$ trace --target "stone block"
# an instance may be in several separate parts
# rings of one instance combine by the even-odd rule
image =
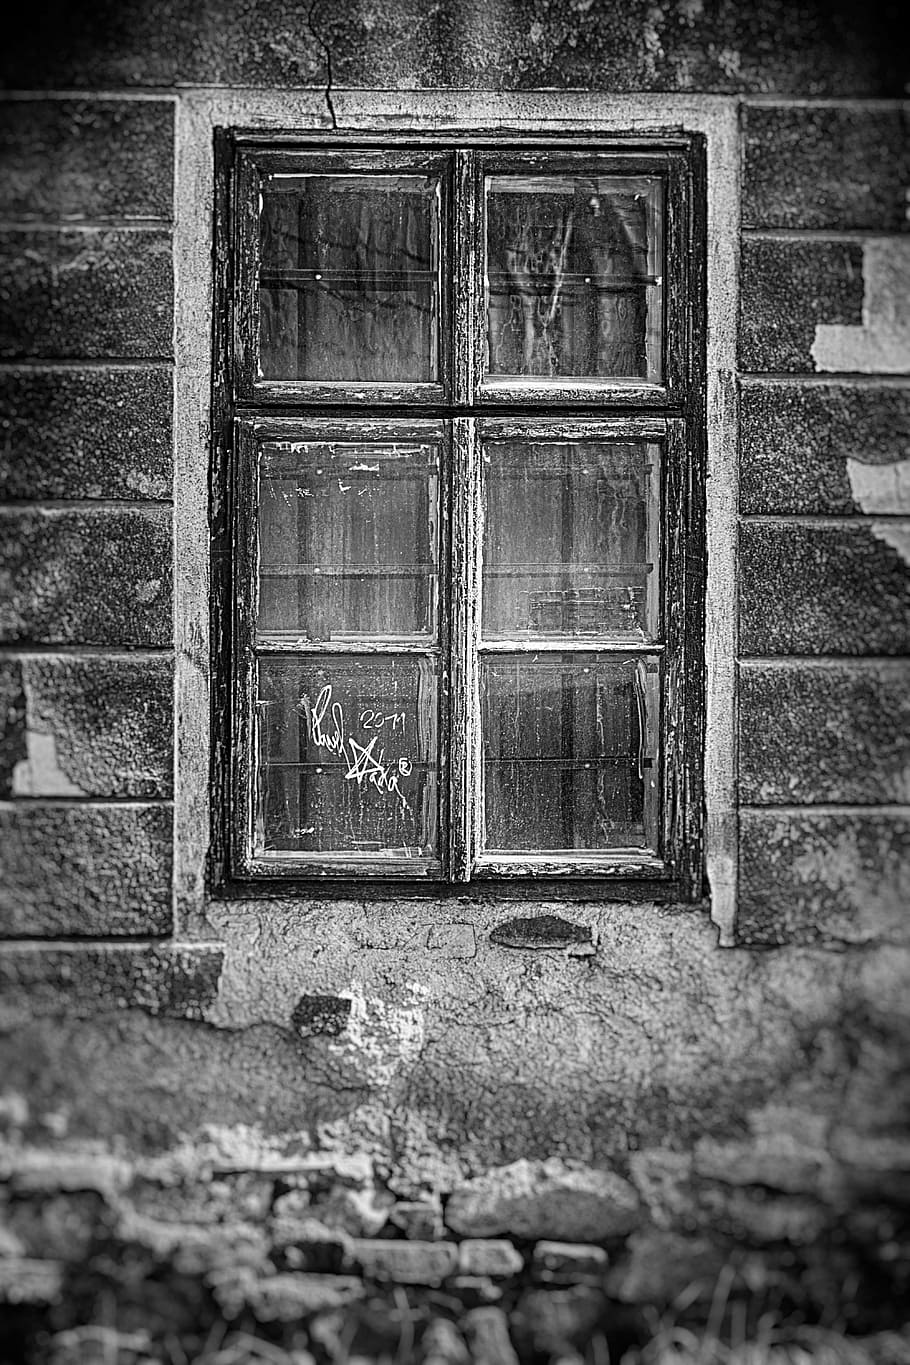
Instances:
[[[170,510],[166,508],[126,509],[76,509],[0,508],[0,640],[10,643],[129,645],[169,645],[172,639]]]
[[[444,1235],[441,1206],[438,1199],[424,1199],[420,1200],[398,1200],[389,1211],[389,1222],[401,1230],[408,1239],[431,1241],[441,1239]]]
[[[748,945],[851,943],[861,944],[910,936],[910,814],[870,810],[865,812],[782,812],[753,810],[741,812],[739,898],[736,925],[737,942]]]
[[[518,1274],[523,1268],[524,1260],[512,1242],[498,1239],[468,1238],[461,1242],[458,1248],[460,1272],[465,1275],[490,1277],[494,1279],[505,1278]]]
[[[5,304],[0,326],[0,357],[83,358],[167,357],[173,354],[173,274],[170,232],[159,228],[83,228],[52,229],[0,229],[0,296]]]
[[[375,1279],[392,1281],[397,1283],[436,1286],[457,1272],[459,1264],[458,1246],[449,1242],[421,1242],[406,1240],[376,1239],[355,1239],[350,1244],[351,1255],[366,1276]]]
[[[859,242],[746,238],[742,242],[741,267],[740,368],[745,371],[811,373],[816,369],[812,352],[817,324],[862,325],[863,285],[863,250]]]
[[[907,136],[906,111],[896,106],[816,105],[802,103],[794,106],[759,105],[745,108],[742,220],[746,228],[781,228],[900,231],[907,230],[906,188],[910,181],[910,141]]]
[[[793,663],[742,665],[740,692],[740,797],[744,804],[815,804],[829,802],[867,804],[910,801],[910,661]]]
[[[24,707],[14,707],[12,734],[4,725],[0,714],[0,796],[52,796],[157,797],[170,795],[172,785],[173,661],[165,656],[140,659],[38,655],[0,659],[0,693],[13,687],[23,695]]]
[[[171,885],[173,818],[170,806],[19,805],[0,805],[0,845],[3,851],[3,877],[0,883],[0,936],[30,938],[169,934],[172,928]]]
[[[536,1278],[542,1281],[557,1283],[577,1283],[583,1280],[601,1280],[609,1264],[607,1252],[600,1246],[588,1244],[576,1244],[542,1240],[535,1245],[532,1257],[532,1267]]]
[[[802,654],[903,654],[910,651],[910,524],[894,520],[842,525],[787,522],[746,522],[740,528],[740,649],[743,656]]]
[[[623,1260],[609,1271],[606,1283],[607,1292],[622,1303],[643,1305],[658,1311],[665,1309],[682,1294],[689,1300],[709,1302],[715,1293],[719,1274],[729,1262],[729,1252],[722,1242],[716,1244],[702,1237],[686,1236],[668,1229],[648,1227],[631,1234]]]
[[[203,1021],[215,1001],[223,960],[223,950],[210,947],[179,948],[167,946],[85,946],[71,947],[9,947],[0,957],[0,985],[3,1020],[13,1027],[15,1022],[49,1015],[88,1018],[111,1011],[135,1009],[156,1016]]]
[[[462,1236],[481,1237],[507,1233],[520,1238],[577,1241],[599,1241],[626,1235],[637,1224],[640,1214],[638,1197],[632,1185],[611,1171],[583,1167],[552,1158],[544,1161],[521,1160],[490,1171],[455,1188],[446,1206],[445,1223]]]
[[[5,170],[0,189],[0,217],[11,221],[33,217],[53,220],[154,218],[169,219],[172,212],[174,133],[174,104],[170,101],[34,99],[6,101],[0,108],[0,156]]]
[[[508,1319],[501,1308],[484,1306],[475,1308],[468,1312],[464,1319],[464,1331],[471,1353],[472,1365],[519,1365],[519,1360],[511,1340]]]
[[[910,513],[910,389],[868,382],[861,385],[832,382],[800,386],[798,382],[749,381],[741,385],[740,511],[747,514],[799,514]]]
[[[170,369],[164,366],[137,369],[11,368],[0,372],[0,497],[13,500],[120,498],[164,500],[171,496],[173,379]]]
[[[546,1354],[552,1360],[577,1358],[577,1348],[588,1346],[598,1327],[605,1336],[607,1305],[603,1292],[591,1285],[577,1285],[561,1288],[536,1288],[524,1291],[512,1314],[513,1334],[521,1359],[536,1359],[537,1353]]]

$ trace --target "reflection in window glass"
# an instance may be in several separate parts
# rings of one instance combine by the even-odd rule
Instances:
[[[487,180],[487,373],[494,376],[587,380],[606,377],[661,381],[663,198],[661,182],[650,178],[498,176]]]
[[[656,659],[607,657],[590,653],[545,655],[494,655],[482,659],[481,688],[484,742],[483,775],[486,850],[509,851],[563,851],[656,848],[658,761],[656,727],[659,699],[659,667]]]
[[[431,382],[438,379],[438,304],[439,216],[438,181],[415,175],[327,176],[273,176],[264,184],[260,236],[260,376],[268,379],[330,382]]]
[[[437,853],[437,661],[421,658],[311,656],[292,660],[266,659],[259,664],[258,718],[260,762],[256,841],[260,852],[341,853],[382,858],[431,857]]]
[[[395,639],[433,635],[436,629],[439,456],[436,447],[414,444],[274,442],[263,447],[260,481],[260,567],[259,632],[325,642],[381,636]]]
[[[482,635],[486,638],[629,635],[638,639],[654,639],[658,629],[659,446],[652,444],[622,444],[590,441],[535,443],[502,440],[485,447]]]

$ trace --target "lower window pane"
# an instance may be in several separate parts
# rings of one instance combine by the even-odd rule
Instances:
[[[256,844],[260,853],[338,854],[367,855],[383,860],[437,855],[437,661],[431,658],[314,656],[306,659],[259,661],[259,795]]]
[[[657,723],[660,685],[659,662],[652,658],[569,653],[548,655],[498,655],[482,660],[481,687],[485,829],[485,849],[503,851],[603,851],[620,848],[647,848],[657,851],[658,775]]]

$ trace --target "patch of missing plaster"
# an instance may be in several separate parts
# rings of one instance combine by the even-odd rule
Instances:
[[[870,523],[870,528],[874,536],[896,551],[906,566],[910,568],[910,525],[901,525],[883,521],[875,521]]]
[[[830,372],[852,372],[886,374],[910,372],[910,240],[890,237],[865,241],[863,248],[864,298],[861,327],[836,324],[817,324],[811,350],[816,370]]]
[[[852,498],[859,508],[866,513],[910,513],[910,458],[886,464],[868,464],[848,457],[846,464]]]
[[[579,944],[593,949],[593,936],[590,927],[576,924],[553,914],[512,919],[496,926],[490,934],[490,942],[503,947],[522,949],[575,949],[573,955],[583,955],[579,950]]]
[[[25,737],[27,757],[15,764],[12,776],[12,796],[85,796],[85,792],[70,780],[59,764],[55,736],[27,729]]]
[[[352,1050],[365,1068],[367,1083],[379,1087],[388,1085],[397,1073],[418,1060],[425,1041],[425,1009],[423,1001],[427,991],[415,984],[411,986],[412,1004],[394,1005],[375,997],[367,997],[356,982],[350,991],[339,992],[339,998],[351,1001],[343,1036],[330,1041],[329,1046],[343,1048],[347,1056]]]

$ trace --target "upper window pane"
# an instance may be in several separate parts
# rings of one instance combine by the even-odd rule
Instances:
[[[662,380],[663,256],[663,183],[652,177],[502,175],[486,178],[487,373],[489,377],[565,381],[635,380],[656,383]]]
[[[439,377],[439,180],[421,175],[272,175],[263,185],[260,239],[260,378],[328,383],[375,382],[436,382]]]
[[[325,642],[376,638],[399,639],[435,636],[437,615],[439,518],[439,452],[436,446],[413,443],[299,441],[266,443],[262,450],[260,476],[260,573],[258,625],[260,638],[282,636]]]
[[[489,442],[484,448],[484,511],[482,632],[484,639],[614,636],[655,639],[659,630],[659,446],[654,443],[507,440]]]

